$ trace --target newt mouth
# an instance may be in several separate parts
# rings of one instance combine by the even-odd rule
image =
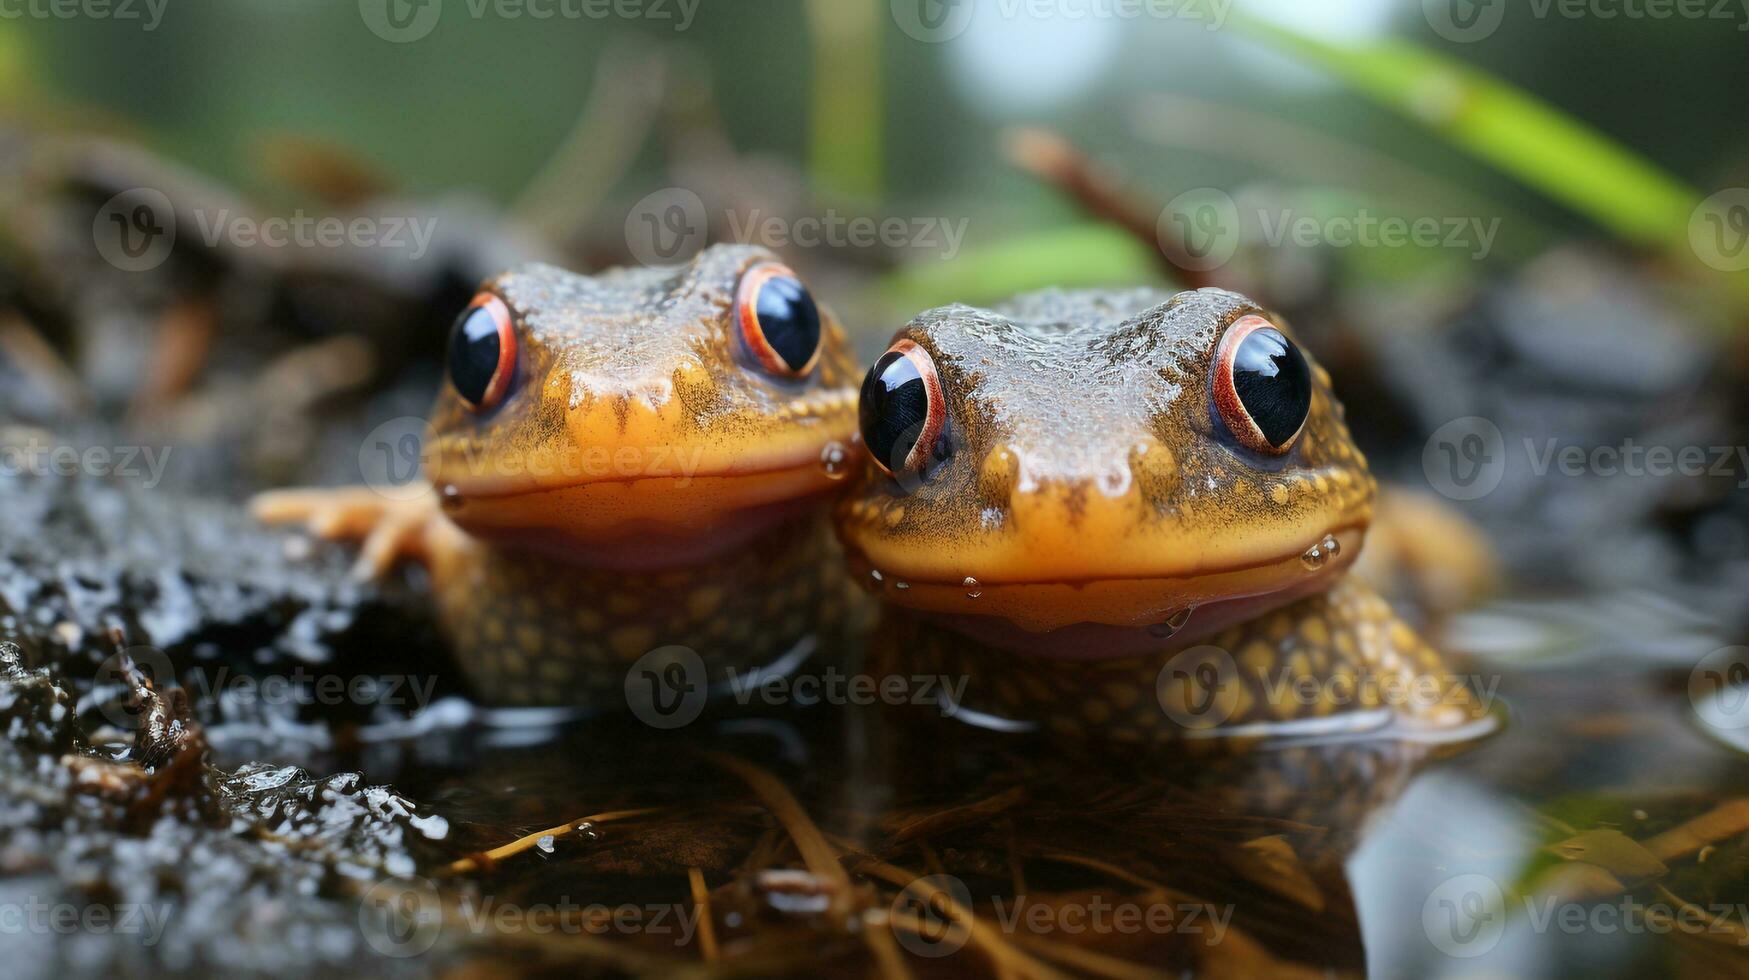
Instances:
[[[850,560],[862,584],[888,601],[910,609],[991,646],[1026,654],[1073,659],[1110,659],[1157,652],[1191,644],[1286,603],[1326,589],[1349,567],[1360,548],[1364,527],[1355,525],[1332,530],[1301,550],[1244,566],[1176,574],[1049,581],[991,581],[973,575],[952,583],[907,578],[901,574],[872,568],[864,556],[853,552]]]
[[[445,515],[473,536],[597,567],[644,569],[674,567],[718,556],[796,517],[824,507],[826,495],[838,480],[816,459],[809,462],[763,468],[701,472],[688,476],[641,476],[586,479],[550,486],[481,492],[453,482],[437,484]]]

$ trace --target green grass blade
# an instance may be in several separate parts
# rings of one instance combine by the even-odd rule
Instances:
[[[1518,89],[1450,59],[1402,41],[1386,40],[1360,45],[1336,44],[1260,18],[1235,16],[1235,23],[1256,37],[1317,64],[1370,97],[1422,123],[1454,143],[1579,212],[1628,241],[1663,249],[1686,244],[1687,224],[1702,195],[1596,131]]]

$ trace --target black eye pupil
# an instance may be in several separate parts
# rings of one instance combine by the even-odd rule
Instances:
[[[1260,327],[1244,337],[1234,355],[1233,370],[1234,388],[1242,404],[1266,439],[1274,446],[1283,446],[1299,431],[1309,412],[1312,388],[1309,368],[1301,352],[1276,329]]]
[[[866,377],[860,391],[859,422],[865,444],[874,457],[896,472],[901,470],[924,426],[929,410],[927,386],[911,359],[896,351],[890,351],[877,361]]]
[[[463,312],[457,319],[450,335],[448,358],[450,378],[457,392],[471,404],[478,405],[482,402],[498,366],[501,354],[498,323],[490,310],[483,307],[473,307]]]
[[[821,340],[821,323],[819,311],[811,296],[799,280],[789,276],[774,276],[760,285],[754,306],[760,329],[766,341],[791,371],[800,372],[813,358]]]

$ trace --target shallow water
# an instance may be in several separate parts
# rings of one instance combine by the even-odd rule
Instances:
[[[1223,973],[1522,976],[1739,973],[1749,969],[1749,799],[1741,798],[1749,761],[1697,720],[1683,672],[1632,665],[1602,647],[1541,667],[1470,666],[1480,685],[1497,685],[1504,730],[1464,745],[1415,744],[1374,736],[1286,744],[1228,755],[1201,748],[1115,749],[979,730],[924,706],[714,707],[696,722],[667,732],[612,719],[543,727],[470,724],[408,740],[370,740],[332,760],[386,783],[450,823],[449,851],[464,867],[423,869],[423,878],[365,897],[398,901],[400,930],[366,935],[381,951],[465,960],[508,953],[530,969],[583,965],[635,970],[672,968],[708,958],[766,973],[868,968],[902,957],[918,972]],[[528,846],[493,860],[466,857],[528,835]]]

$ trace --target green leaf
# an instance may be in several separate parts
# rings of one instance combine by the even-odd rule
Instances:
[[[1021,236],[965,252],[950,260],[932,259],[910,263],[883,277],[874,287],[880,302],[911,311],[957,302],[979,304],[999,301],[1019,292],[1051,286],[1068,288],[1160,282],[1162,276],[1154,254],[1125,232],[1107,225],[1079,224]]]
[[[1258,37],[1319,65],[1373,99],[1424,124],[1457,145],[1584,214],[1626,240],[1659,249],[1686,248],[1688,222],[1702,195],[1598,132],[1528,94],[1472,68],[1404,41],[1386,39],[1358,46],[1333,43],[1267,20],[1235,14],[1234,22]]]

